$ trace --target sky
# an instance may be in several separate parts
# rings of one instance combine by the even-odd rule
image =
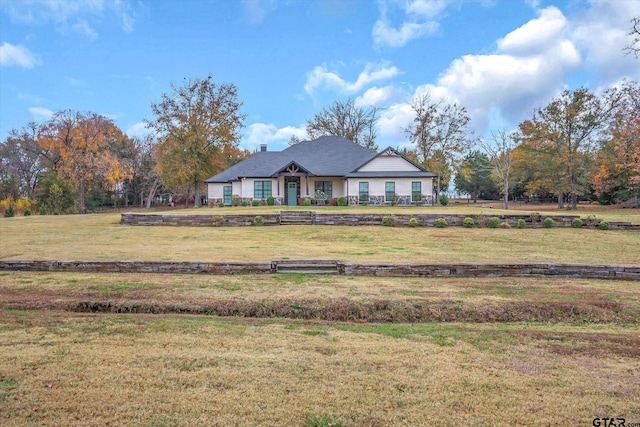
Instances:
[[[640,81],[640,59],[622,52],[630,42],[631,17],[640,16],[640,0],[379,0],[0,0],[0,140],[31,121],[45,121],[55,112],[68,109],[105,115],[131,137],[147,134],[143,120],[153,120],[150,105],[185,79],[205,79],[210,73],[216,83],[234,83],[246,117],[240,147],[253,150],[266,143],[271,151],[284,149],[292,135],[305,139],[305,121],[335,101],[353,100],[358,107],[380,107],[377,142],[380,148],[408,146],[405,130],[412,120],[410,104],[414,97],[424,94],[466,107],[474,136],[487,136],[496,131],[513,130],[537,108],[543,107],[564,90],[585,87],[599,94],[626,79]]]

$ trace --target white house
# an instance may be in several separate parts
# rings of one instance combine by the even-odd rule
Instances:
[[[432,205],[433,180],[435,175],[416,164],[392,148],[388,148],[377,153],[341,137],[324,136],[314,140],[301,142],[278,152],[267,151],[266,145],[261,145],[261,151],[207,180],[209,206],[217,206],[220,202],[230,206],[234,198],[249,202],[255,199],[265,201],[270,195],[278,205],[296,205],[306,198],[314,198],[317,192],[322,192],[330,199],[345,196],[351,206],[360,203],[373,204],[384,204],[394,202],[400,205],[420,204]]]

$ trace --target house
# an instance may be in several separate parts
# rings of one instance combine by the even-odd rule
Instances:
[[[351,206],[362,203],[378,205],[394,202],[400,205],[421,204],[432,205],[433,174],[408,159],[392,148],[388,148],[378,153],[372,151],[342,137],[324,136],[314,140],[300,142],[281,151],[268,151],[264,143],[259,152],[207,180],[209,206],[217,206],[220,202],[230,206],[233,200],[250,202],[255,199],[265,201],[271,195],[277,205],[298,205],[306,198],[314,198],[317,192],[322,192],[329,199],[345,196]]]

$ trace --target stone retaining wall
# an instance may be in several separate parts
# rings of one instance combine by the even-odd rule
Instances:
[[[640,280],[640,266],[577,265],[573,264],[437,264],[348,264],[333,260],[336,265],[338,274],[352,276],[413,277],[536,277],[545,276],[568,277],[586,279],[599,279]],[[224,275],[243,274],[277,274],[277,262],[254,263],[232,262],[173,262],[151,261],[0,261],[0,271],[51,271],[56,272],[155,273],[210,274]]]
[[[389,217],[396,226],[407,226],[411,218],[416,218],[418,226],[433,227],[437,218],[444,218],[449,226],[462,226],[463,220],[467,217],[473,218],[477,227],[483,225],[493,216],[498,217],[502,223],[508,224],[508,227],[515,228],[519,219],[525,220],[527,228],[543,228],[542,222],[546,218],[552,218],[554,222],[554,227],[566,228],[571,226],[573,219],[581,217],[577,215],[541,215],[534,223],[530,214],[473,215],[451,214],[394,214],[318,213],[314,210],[314,225],[359,226],[372,226],[381,225],[383,217]],[[193,214],[157,214],[123,213],[121,217],[121,224],[129,225],[152,226],[252,226],[256,215],[250,214],[227,214],[223,215]],[[640,231],[640,224],[632,224],[628,222],[609,222],[611,229]],[[281,225],[280,213],[272,214],[264,214],[260,215],[264,220],[264,225]],[[588,219],[582,218],[584,228],[594,228],[600,223],[601,219]]]

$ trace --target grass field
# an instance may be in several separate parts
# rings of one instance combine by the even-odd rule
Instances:
[[[640,422],[640,287],[639,282],[541,278],[428,279],[288,275],[266,276],[213,276],[157,274],[96,274],[0,271],[0,426],[115,425],[174,426],[192,425],[261,426],[532,425],[593,425],[593,418],[624,417],[627,424]],[[211,228],[133,227],[119,225],[119,214],[0,219],[0,259],[147,259],[152,260],[263,261],[275,258],[331,258],[355,262],[542,262],[639,265],[640,233],[591,230],[416,229],[372,227],[314,227]],[[155,314],[77,312],[92,305],[115,311],[137,307]],[[637,222],[635,211],[608,212],[598,216],[613,220]],[[430,321],[415,322],[418,307]],[[185,313],[220,313],[227,309],[231,317]]]

